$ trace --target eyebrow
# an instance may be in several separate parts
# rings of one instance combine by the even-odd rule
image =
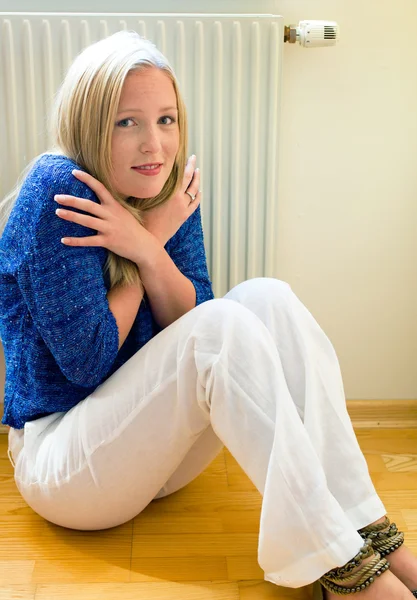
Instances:
[[[117,115],[125,112],[131,112],[129,113],[138,112],[143,112],[143,110],[138,108],[129,108],[118,111]],[[161,107],[160,112],[162,112],[173,110],[178,111],[178,108],[173,106],[168,107],[162,108]]]

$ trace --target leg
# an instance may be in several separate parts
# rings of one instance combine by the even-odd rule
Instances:
[[[244,282],[229,292],[226,297],[242,304],[256,314],[264,323],[274,338],[280,356],[289,390],[322,463],[330,489],[357,529],[375,521],[376,516],[385,514],[385,509],[376,497],[376,493],[370,478],[367,466],[357,442],[346,407],[342,378],[338,361],[331,343],[312,316],[295,295],[287,283],[273,279],[261,278]],[[410,589],[417,590],[417,559],[404,545],[388,556],[392,572]],[[338,463],[343,465],[343,478],[337,468]],[[352,453],[352,459],[346,454],[347,450]]]
[[[322,465],[288,390],[279,354],[271,334],[255,314],[234,302],[222,299],[208,302],[191,311],[160,333],[87,398],[66,413],[56,415],[45,424],[33,422],[25,427],[24,444],[16,463],[15,481],[28,504],[46,519],[64,526],[79,529],[100,529],[117,525],[134,517],[157,495],[210,425],[218,438],[227,446],[263,496],[258,557],[266,579],[281,586],[298,587],[314,581],[336,564],[345,564],[362,546],[362,540],[338,502],[329,490]]]
[[[161,498],[173,493],[186,486],[205,470],[216,457],[224,446],[223,442],[215,434],[211,425],[209,425],[202,435],[198,438],[194,444],[185,456],[183,460],[162,488],[155,497],[155,499]]]
[[[366,461],[358,444],[346,407],[343,383],[337,356],[330,341],[313,317],[285,282],[267,278],[248,280],[236,287],[225,296],[242,304],[253,312],[263,321],[273,338],[280,357],[288,388],[311,441],[323,467],[329,488],[357,530],[385,514],[384,506],[378,497],[370,477]]]

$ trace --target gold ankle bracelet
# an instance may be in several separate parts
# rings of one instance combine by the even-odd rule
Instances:
[[[390,567],[389,562],[384,558],[382,558],[378,552],[375,553],[370,539],[366,539],[364,545],[356,556],[342,567],[335,568],[328,572],[320,578],[320,584],[333,594],[344,595],[361,592],[368,587],[381,575]],[[372,560],[354,573],[351,572],[360,565],[364,560],[373,555]],[[351,588],[343,584],[349,582],[354,579],[358,579]]]
[[[394,551],[402,545],[404,541],[404,532],[399,532],[395,523],[391,523],[387,516],[384,521],[375,525],[370,525],[359,530],[359,533],[363,539],[370,539],[372,542],[372,546],[376,551],[380,553],[381,557],[384,557]]]

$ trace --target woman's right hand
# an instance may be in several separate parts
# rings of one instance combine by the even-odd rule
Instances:
[[[64,207],[72,207],[90,214],[82,214],[78,212],[61,208],[57,209],[56,213],[59,218],[96,230],[98,234],[82,237],[71,237],[61,239],[62,243],[69,246],[93,246],[106,248],[121,257],[126,258],[139,265],[149,258],[149,253],[159,248],[158,240],[148,232],[131,213],[117,201],[113,197],[103,184],[88,173],[75,169],[72,174],[80,181],[89,186],[98,197],[100,204],[90,200],[69,195],[61,194],[54,197],[55,201]]]
[[[196,158],[193,154],[189,159],[185,168],[183,180],[179,190],[167,201],[163,204],[148,210],[143,215],[143,226],[158,239],[164,247],[170,238],[176,233],[181,226],[199,206],[201,197],[201,192],[199,191],[200,179],[200,174],[199,169],[195,169]],[[196,197],[193,201],[188,193]]]

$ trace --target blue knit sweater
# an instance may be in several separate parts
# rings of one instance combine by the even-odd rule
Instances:
[[[131,329],[122,347],[118,352],[118,328],[106,296],[110,286],[108,276],[102,273],[108,251],[100,247],[73,247],[62,244],[61,237],[80,237],[97,234],[95,230],[59,218],[54,212],[59,205],[54,201],[54,194],[68,194],[100,202],[92,190],[73,176],[71,171],[79,166],[64,156],[47,154],[40,157],[24,182],[0,240],[0,337],[4,348],[6,368],[4,424],[20,429],[28,421],[56,412],[67,411],[87,396],[161,330],[153,318],[146,294]],[[195,285],[197,305],[213,297],[205,256],[199,207],[167,243],[165,248],[177,267]]]

